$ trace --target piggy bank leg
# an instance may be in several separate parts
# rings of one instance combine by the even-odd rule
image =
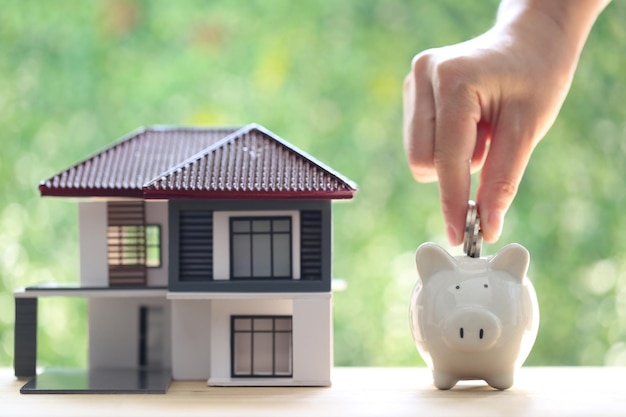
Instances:
[[[513,385],[514,379],[514,371],[508,372],[491,376],[484,380],[492,387],[499,390],[505,390],[509,388]]]
[[[443,390],[448,390],[455,386],[459,379],[455,376],[447,373],[441,372],[433,371],[433,383],[438,389]]]

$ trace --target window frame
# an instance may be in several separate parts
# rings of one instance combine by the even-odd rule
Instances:
[[[231,332],[230,330],[231,341],[230,351],[231,355],[231,378],[293,378],[293,315],[231,315]],[[255,373],[254,362],[255,353],[254,346],[254,334],[271,334],[272,346],[271,351],[272,369],[270,374],[264,373]],[[236,372],[236,334],[250,334],[250,342],[249,351],[250,355],[249,366],[250,372],[245,374]],[[289,335],[289,349],[288,353],[289,369],[289,373],[281,373],[276,370],[277,361],[276,348],[277,335]],[[272,330],[263,329],[255,330],[255,320],[272,320]],[[236,330],[236,322],[239,320],[250,320],[250,330]],[[280,329],[276,330],[276,321],[289,319],[289,330]]]
[[[293,280],[294,273],[293,268],[293,221],[292,216],[286,215],[271,215],[267,216],[229,216],[229,251],[230,255],[229,264],[229,276],[231,280],[271,280],[275,279],[286,280]],[[254,241],[253,236],[258,236],[260,235],[269,235],[270,249],[269,257],[270,263],[270,275],[254,275]],[[235,263],[234,236],[249,236],[250,258],[250,274],[245,276],[235,276]],[[286,235],[288,238],[287,247],[288,245],[287,275],[275,275],[274,235]],[[270,231],[254,231],[253,226],[255,221],[270,221]],[[250,221],[250,226],[248,231],[234,231],[234,222]],[[275,231],[274,221],[288,221],[288,231]]]

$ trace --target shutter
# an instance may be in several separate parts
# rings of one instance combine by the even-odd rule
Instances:
[[[301,238],[301,255],[300,259],[301,269],[301,280],[322,280],[322,210],[303,210],[300,214],[300,218],[301,230],[300,234]]]
[[[179,281],[183,282],[196,281],[209,281],[213,279],[213,212],[209,210],[181,210],[179,217]]]
[[[146,285],[146,246],[145,223],[145,209],[143,200],[137,201],[109,202],[107,206],[108,217],[107,238],[109,274],[109,286],[137,286]]]

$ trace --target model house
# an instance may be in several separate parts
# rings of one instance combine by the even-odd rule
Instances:
[[[36,287],[16,291],[15,376],[35,377],[36,357],[37,298],[49,296],[86,297],[88,301],[89,370],[73,372],[45,371],[24,387],[23,392],[164,392],[171,379],[207,380],[209,385],[329,385],[332,365],[331,224],[331,200],[353,198],[356,184],[257,124],[238,128],[195,128],[157,127],[141,129],[100,152],[40,183],[41,196],[66,197],[79,204],[80,285],[74,288]]]

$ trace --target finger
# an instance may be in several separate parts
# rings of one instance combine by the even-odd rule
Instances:
[[[458,245],[462,242],[470,188],[470,180],[471,162],[476,146],[477,126],[480,119],[480,109],[477,100],[469,90],[462,92],[454,91],[448,92],[443,88],[440,95],[435,97],[437,106],[434,160],[439,182],[441,204],[449,242],[453,245]]]
[[[476,133],[476,143],[473,154],[471,162],[471,173],[479,172],[482,167],[484,163],[489,147],[491,139],[491,129],[489,123],[481,119],[477,126]]]
[[[437,180],[437,177],[433,161],[435,124],[435,116],[433,90],[429,72],[430,58],[428,53],[422,53],[413,59],[411,71],[405,79],[404,90],[404,146],[411,172],[416,180],[422,182],[431,182]]]
[[[481,173],[480,182],[477,192],[477,202],[480,212],[483,237],[486,242],[491,243],[497,241],[501,234],[504,216],[516,196],[520,183],[534,147],[533,134],[526,129],[522,128],[515,111],[509,111],[510,117],[503,117],[498,127],[493,134],[493,139]]]

